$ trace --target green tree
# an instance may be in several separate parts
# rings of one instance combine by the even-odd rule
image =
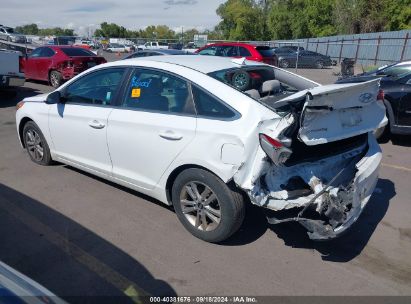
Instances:
[[[29,24],[21,26],[18,26],[15,28],[16,32],[28,35],[37,35],[39,31],[37,24],[32,23],[34,24]]]
[[[254,1],[250,0],[228,0],[227,2],[220,5],[216,12],[222,19],[217,28],[217,29],[222,31],[225,37],[231,40],[258,40],[263,38],[263,22],[266,22],[261,16],[262,13],[261,6]]]

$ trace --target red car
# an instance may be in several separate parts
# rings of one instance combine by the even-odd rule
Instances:
[[[268,64],[277,66],[277,57],[271,48],[267,46],[256,46],[251,44],[230,42],[231,43],[221,43],[209,44],[199,49],[194,53],[198,53],[200,55],[207,55],[240,58],[244,57],[248,60],[263,62]]]
[[[80,73],[89,68],[107,61],[103,57],[97,56],[92,52],[83,48],[68,46],[44,46],[35,49],[27,56],[24,62],[24,71],[26,79],[42,80],[47,81],[55,88],[59,87],[63,81],[70,79]]]

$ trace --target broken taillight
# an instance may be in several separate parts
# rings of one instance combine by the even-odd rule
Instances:
[[[289,148],[285,147],[283,143],[279,140],[271,137],[265,134],[259,134],[260,144],[263,150],[270,158],[276,165],[281,165],[285,163],[289,158],[291,156],[292,152]]]
[[[279,141],[275,139],[274,139],[269,136],[265,134],[260,134],[260,143],[262,138],[263,139],[270,143],[273,147],[278,148],[276,149],[283,147],[283,144]]]
[[[377,95],[377,100],[379,100],[384,101],[385,95],[384,96],[384,91],[381,89],[380,89]]]
[[[19,71],[20,73],[24,73],[24,64],[25,60],[24,60],[23,56],[19,56]]]

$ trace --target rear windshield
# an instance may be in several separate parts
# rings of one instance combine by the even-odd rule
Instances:
[[[274,50],[268,47],[256,47],[256,50],[264,57],[273,57],[275,55]]]
[[[95,56],[95,54],[88,50],[80,48],[61,48],[61,49],[67,56],[71,57],[88,56]]]

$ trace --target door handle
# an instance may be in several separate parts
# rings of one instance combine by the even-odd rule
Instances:
[[[166,131],[160,133],[159,136],[165,139],[172,140],[180,140],[184,137],[182,135],[174,132],[175,131],[170,130],[166,130]]]
[[[89,122],[89,126],[95,129],[101,129],[105,127],[105,126],[106,125],[101,122],[97,120],[93,120]]]

